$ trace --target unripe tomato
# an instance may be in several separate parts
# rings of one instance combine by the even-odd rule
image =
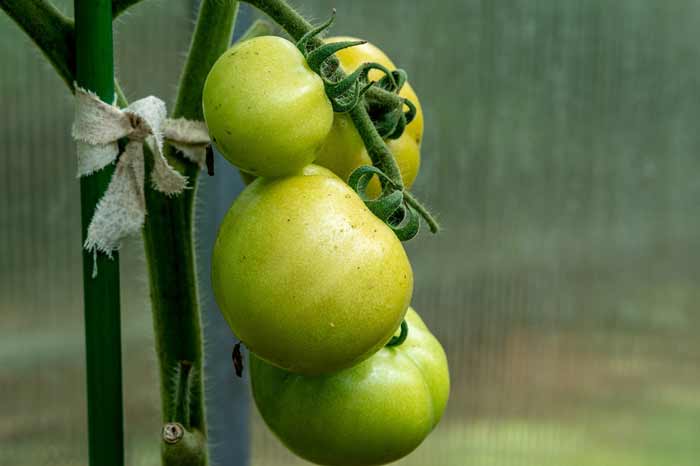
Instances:
[[[306,376],[285,371],[268,364],[251,354],[250,359],[250,374],[255,402],[266,424],[290,450],[305,459],[322,465],[345,466],[366,466],[383,464],[397,460],[414,450],[436,426],[445,409],[449,393],[449,377],[447,361],[442,347],[415,312],[410,308],[405,316],[409,329],[407,339],[399,346],[383,348],[371,357],[356,366],[331,374],[316,376]]]
[[[233,204],[222,223],[214,248],[212,262],[212,283],[217,303],[234,332],[251,351],[273,364],[291,371],[309,374],[325,373],[348,367],[370,356],[387,342],[401,321],[411,300],[413,282],[411,266],[401,243],[387,226],[370,212],[355,192],[328,170],[310,166],[298,175],[274,179],[259,178],[250,184]]]
[[[203,112],[212,139],[225,158],[240,169],[253,175],[269,177],[287,175],[297,171],[314,160],[318,150],[330,131],[333,119],[332,105],[326,96],[322,79],[309,68],[304,57],[292,43],[280,37],[264,36],[240,42],[224,53],[215,63],[208,76],[203,89]]]
[[[371,160],[357,131],[348,115],[337,113],[330,133],[315,162],[331,170],[346,181],[355,169],[363,165],[372,165]],[[416,177],[420,166],[420,144],[423,133],[423,114],[418,98],[408,82],[400,90],[400,95],[411,100],[416,105],[417,114],[398,139],[390,139],[386,141],[399,167],[405,186],[410,189]],[[380,49],[369,43],[340,50],[336,55],[345,71],[351,73],[364,62],[376,62],[392,70],[397,67]],[[368,187],[367,192],[372,198],[378,196],[382,190],[379,181],[375,176]],[[384,75],[380,70],[370,70],[369,79],[378,80]],[[331,42],[358,40],[351,37],[334,37],[325,40]]]

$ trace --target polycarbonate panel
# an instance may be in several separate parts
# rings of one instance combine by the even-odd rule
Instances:
[[[339,9],[333,33],[360,36],[380,45],[407,74],[424,107],[426,125],[420,174],[413,191],[438,214],[445,230],[436,238],[424,233],[407,245],[416,281],[413,304],[448,351],[453,387],[445,419],[421,447],[398,466],[696,466],[700,457],[700,339],[700,234],[700,103],[699,3],[692,0],[432,0],[295,0],[294,4],[316,21]],[[4,111],[0,126],[0,464],[69,466],[87,464],[78,192],[70,130],[73,103],[64,86],[17,27],[0,13],[0,102]],[[139,239],[130,240],[122,252],[124,365],[128,465],[158,465],[158,387],[142,245]],[[191,1],[145,1],[116,23],[117,69],[130,99],[154,93],[171,100],[192,26]],[[252,466],[301,466],[305,464],[282,447],[254,412],[252,419]],[[244,383],[233,381],[230,390],[246,390]]]

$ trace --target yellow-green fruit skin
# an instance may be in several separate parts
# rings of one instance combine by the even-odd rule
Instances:
[[[259,178],[250,184],[233,204],[222,223],[215,243],[212,260],[212,283],[217,303],[233,331],[249,349],[270,363],[293,372],[317,374],[335,371],[351,366],[373,354],[388,340],[399,325],[410,303],[413,286],[412,269],[402,245],[393,232],[370,212],[355,192],[327,169],[311,166],[294,176],[273,179]]]
[[[308,67],[304,57],[292,43],[282,38],[271,36],[262,36],[238,43],[222,55],[213,66],[205,82],[202,101],[204,117],[212,139],[225,158],[240,169],[256,176],[275,177],[294,173],[313,161],[331,128],[333,120],[332,105],[326,96],[322,79]]]
[[[250,361],[250,375],[255,402],[266,424],[289,449],[304,459],[321,465],[340,466],[365,466],[385,464],[396,460],[412,452],[436,426],[445,410],[450,388],[448,365],[443,349],[413,309],[409,309],[406,318],[409,330],[407,339],[400,346],[383,348],[370,358],[355,366],[332,374],[317,376],[306,376],[287,372],[270,365],[251,354]]]
[[[361,138],[347,114],[336,113],[331,130],[323,146],[319,152],[315,163],[330,169],[345,181],[355,169],[363,165],[373,165]],[[420,144],[422,139],[424,122],[422,108],[417,96],[409,83],[405,83],[399,94],[412,101],[416,107],[416,115],[413,121],[408,124],[404,132],[399,138],[386,141],[398,165],[404,184],[408,189],[412,186],[420,168]],[[396,68],[395,64],[378,48],[370,42],[338,51],[336,55],[345,71],[350,73],[366,62],[376,62],[392,70]],[[366,193],[372,197],[378,196],[381,191],[379,180],[374,176]],[[326,39],[326,43],[359,40],[351,37],[333,37]],[[369,75],[369,79],[378,80],[384,75],[380,70],[372,70]]]

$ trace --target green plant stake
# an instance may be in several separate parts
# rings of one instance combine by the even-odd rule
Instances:
[[[99,252],[95,258],[91,252],[83,250],[83,282],[86,346],[89,452],[90,466],[120,466],[124,464],[123,440],[123,414],[120,324],[119,263],[117,253],[111,259]],[[112,25],[111,0],[75,0],[75,34],[76,80],[78,85],[94,92],[105,102],[112,103],[114,97]],[[97,203],[104,193],[115,168],[111,165],[90,176],[80,178],[81,212],[83,240]],[[96,277],[92,277],[94,259],[99,272]]]

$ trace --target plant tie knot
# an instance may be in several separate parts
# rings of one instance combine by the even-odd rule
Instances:
[[[162,153],[165,140],[182,153],[185,158],[204,168],[207,149],[211,143],[205,122],[167,118],[165,102],[156,97],[150,96],[136,101],[124,109],[103,102],[93,93],[76,86],[76,111],[72,135],[77,144],[78,164],[78,177],[88,176],[115,162],[116,168],[105,193],[98,203],[88,228],[84,248],[96,255],[98,250],[111,258],[113,251],[118,250],[122,238],[139,232],[145,220],[146,211],[144,190],[145,166],[143,144],[148,144],[154,157],[150,177],[153,189],[169,196],[178,194],[187,188],[187,179],[171,166]],[[125,138],[128,142],[120,155],[118,141]],[[93,277],[98,273],[94,266]]]

